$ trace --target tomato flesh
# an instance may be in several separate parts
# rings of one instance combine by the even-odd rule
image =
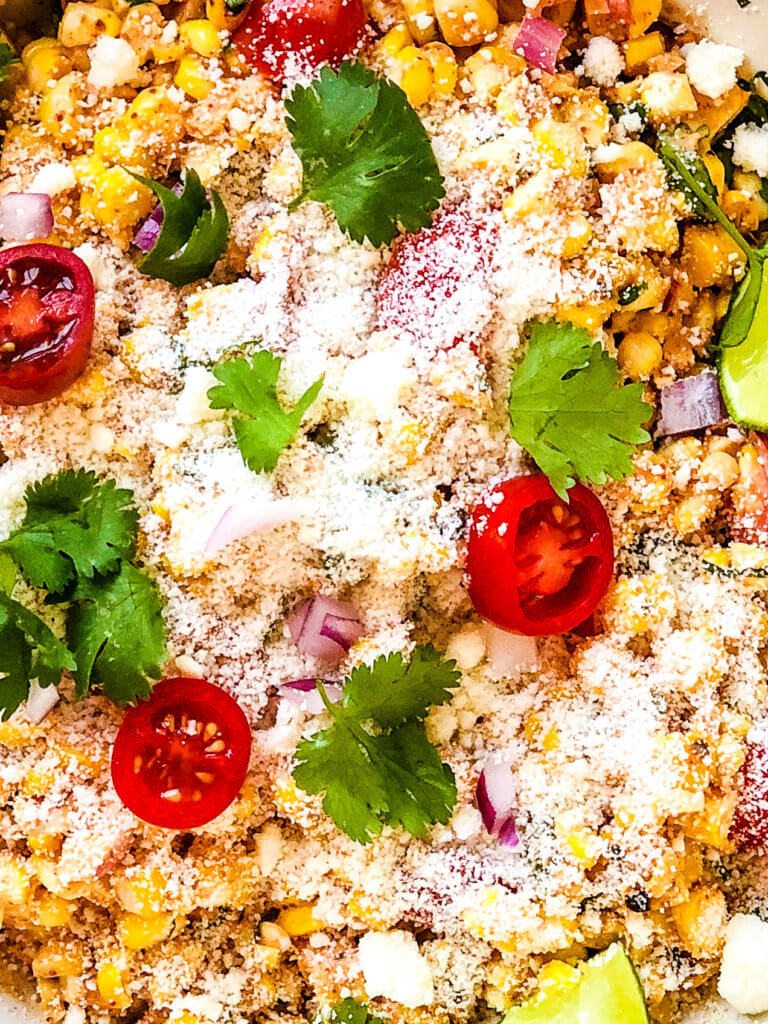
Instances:
[[[739,542],[765,545],[768,541],[768,438],[765,434],[753,432],[750,436],[754,451],[745,450],[744,457],[740,459],[740,477],[730,492],[731,505],[730,510],[731,532],[733,539]]]
[[[735,811],[730,833],[730,837],[739,850],[768,850],[768,747],[760,743],[748,743],[744,763],[739,774],[741,796]]]
[[[566,632],[580,626],[592,615],[606,591],[612,577],[614,561],[613,536],[607,515],[599,499],[579,483],[569,491],[567,504],[558,497],[545,477],[535,475],[512,478],[490,488],[473,511],[468,534],[467,573],[469,596],[478,614],[504,630],[531,635],[546,635]]]
[[[115,740],[111,766],[113,783],[120,799],[137,816],[151,825],[173,829],[191,829],[205,824],[221,814],[235,799],[246,777],[250,755],[251,733],[247,719],[236,701],[219,687],[200,679],[174,678],[158,683],[149,699],[128,710]]]
[[[403,236],[396,246],[380,283],[377,295],[378,326],[416,341],[429,344],[438,350],[448,350],[464,340],[474,347],[494,313],[489,298],[489,282],[497,229],[485,211],[474,211],[460,204],[448,208],[439,214],[431,226],[413,234]]]
[[[46,401],[60,394],[76,380],[85,367],[89,356],[94,324],[95,296],[93,279],[85,263],[71,251],[47,244],[34,244],[13,247],[0,252],[0,402],[12,405],[30,405]]]
[[[246,63],[280,85],[287,79],[311,74],[324,64],[337,65],[354,50],[363,38],[367,22],[367,16],[361,0],[254,0],[243,21],[233,36],[234,43]]]

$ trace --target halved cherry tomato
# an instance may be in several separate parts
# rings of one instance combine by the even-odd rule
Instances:
[[[598,498],[579,483],[568,492],[568,504],[557,496],[545,476],[533,475],[511,478],[489,489],[472,513],[469,530],[467,564],[468,591],[473,606],[480,615],[504,630],[530,635],[546,635],[566,632],[580,625],[595,611],[612,578],[614,559],[613,537],[607,514]]]
[[[745,761],[739,773],[740,800],[736,807],[730,831],[730,838],[740,850],[768,850],[768,747],[761,743],[747,743]]]
[[[248,65],[258,70],[274,82],[281,83],[287,78],[310,74],[326,63],[337,65],[354,50],[363,38],[367,17],[361,0],[254,0],[243,22],[232,37],[236,47]]]
[[[750,435],[752,449],[745,448],[740,458],[740,477],[730,491],[730,519],[732,538],[738,542],[768,545],[768,436],[755,432]]]
[[[201,679],[174,678],[158,683],[149,699],[126,713],[113,747],[111,767],[114,786],[122,802],[141,819],[155,826],[174,829],[192,829],[207,823],[222,813],[235,799],[246,777],[250,754],[251,732],[247,719],[236,701],[220,688]]]
[[[12,405],[29,405],[46,401],[60,394],[76,380],[87,364],[93,331],[95,306],[94,283],[87,265],[71,251],[55,246],[41,243],[13,247],[0,252],[0,402]]]
[[[414,234],[406,235],[399,240],[379,285],[377,301],[379,327],[429,344],[437,350],[452,348],[463,340],[474,345],[493,316],[493,306],[489,299],[491,264],[498,230],[485,211],[472,210],[463,205],[455,205],[440,212],[432,225]]]

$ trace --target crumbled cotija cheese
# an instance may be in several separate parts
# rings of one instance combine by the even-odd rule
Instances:
[[[736,47],[707,40],[696,43],[690,43],[683,48],[686,64],[686,71],[692,85],[701,93],[711,98],[717,99],[736,85],[736,74],[738,67],[744,62],[744,53]]]
[[[768,125],[747,124],[738,126],[733,136],[733,160],[736,165],[747,171],[755,171],[762,177],[768,176]]]
[[[420,953],[416,940],[411,933],[399,930],[384,933],[370,932],[361,938],[358,947],[358,954],[365,981],[365,988],[369,997],[382,996],[409,1007],[428,1006],[432,1001],[434,993],[433,981],[428,963]]]

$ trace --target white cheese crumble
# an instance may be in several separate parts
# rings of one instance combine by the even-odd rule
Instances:
[[[585,76],[600,85],[613,85],[624,68],[624,60],[618,45],[608,37],[600,36],[595,36],[590,41],[583,55],[583,66]]]
[[[433,979],[429,965],[421,953],[414,937],[411,933],[400,930],[385,932],[369,932],[361,938],[358,949],[359,960],[364,976],[366,992],[370,998],[381,996],[411,1008],[429,1005],[434,997]]]
[[[736,73],[737,69],[744,60],[744,53],[736,47],[707,40],[687,45],[682,50],[686,60],[686,72],[691,83],[700,93],[711,98],[718,98],[735,86],[737,78]]]
[[[728,923],[718,986],[718,993],[740,1013],[753,1014],[768,1011],[768,974],[765,970],[765,965],[768,960],[768,925],[755,915],[737,914]]]
[[[762,177],[768,176],[768,125],[761,126],[751,124],[739,126],[734,133],[733,142],[733,163],[747,171],[755,171]]]
[[[54,196],[75,187],[77,183],[74,171],[70,163],[52,162],[45,165],[38,171],[30,185],[29,191],[33,193],[42,193]]]
[[[97,89],[107,89],[130,83],[138,76],[140,68],[138,55],[126,40],[105,35],[100,37],[94,47],[88,51],[91,64],[87,80],[90,85]]]
[[[372,351],[350,362],[343,375],[340,389],[341,397],[345,400],[354,414],[363,419],[384,419],[396,409],[408,390],[416,382],[416,376],[410,367],[404,353],[393,348],[385,351]]]
[[[96,245],[92,243],[84,243],[72,250],[86,265],[91,273],[97,290],[108,290],[114,285],[114,275],[112,271],[104,262]]]

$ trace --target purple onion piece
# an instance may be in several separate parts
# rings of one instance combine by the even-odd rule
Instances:
[[[294,644],[301,653],[331,662],[339,662],[364,632],[357,609],[353,605],[340,602],[326,595],[320,594],[297,607],[286,619]]]
[[[10,192],[0,198],[0,236],[6,241],[27,241],[37,238],[45,238],[50,234],[54,225],[50,195],[43,193],[22,193]]]
[[[485,828],[490,834],[500,836],[516,803],[516,790],[514,774],[509,766],[491,761],[482,769],[476,788],[476,797],[478,806]]]
[[[278,692],[284,698],[297,707],[309,714],[319,714],[327,709],[317,686],[317,682],[315,678],[290,681],[281,685]],[[331,703],[338,703],[342,696],[342,690],[339,685],[322,681],[326,694]]]
[[[522,54],[528,63],[546,72],[554,73],[556,66],[556,58],[562,42],[566,34],[564,29],[545,18],[539,17],[524,17],[513,45],[515,52]]]
[[[661,416],[656,429],[656,437],[671,436],[692,432],[727,423],[729,419],[720,391],[716,372],[706,369],[696,375],[681,379],[661,389]]]
[[[133,240],[133,244],[145,253],[150,251],[155,245],[160,233],[164,217],[162,206],[159,202],[140,227]],[[177,196],[183,192],[183,183],[177,182],[171,189]]]

